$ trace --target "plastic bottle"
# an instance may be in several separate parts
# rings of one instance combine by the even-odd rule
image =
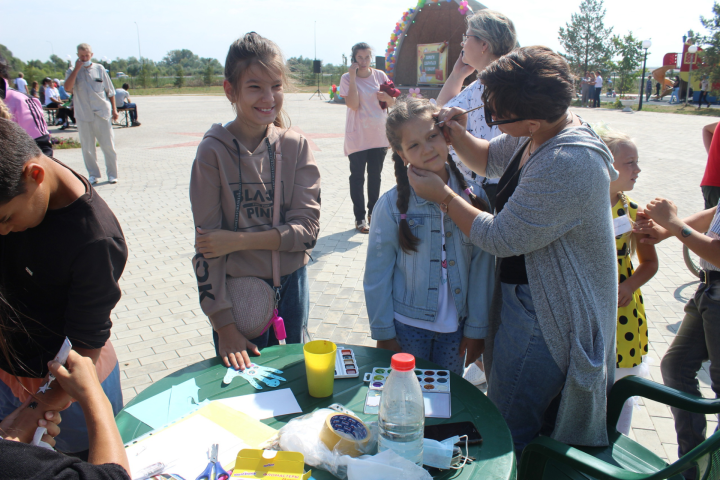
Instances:
[[[418,381],[414,372],[415,364],[415,359],[411,354],[399,353],[392,357],[391,372],[383,388],[379,410],[379,437],[378,448],[379,452],[390,449],[396,453],[422,467],[424,427],[425,416],[423,395]]]

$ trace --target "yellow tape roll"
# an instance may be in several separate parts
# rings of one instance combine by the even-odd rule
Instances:
[[[328,414],[320,434],[320,438],[330,451],[336,450],[343,455],[348,455],[352,457],[357,457],[365,453],[360,450],[365,448],[370,439],[370,430],[362,421],[355,417],[339,413]]]

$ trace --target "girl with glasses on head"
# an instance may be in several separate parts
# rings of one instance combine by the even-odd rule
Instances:
[[[568,109],[574,97],[573,77],[566,60],[548,48],[538,46],[519,48],[492,63],[480,75],[491,124],[498,125],[502,134],[489,142],[469,135],[461,108],[442,109],[438,120],[448,120],[444,128],[462,161],[481,176],[500,177],[494,216],[456,199],[437,174],[412,166],[407,175],[416,195],[436,203],[446,202],[449,216],[475,245],[499,257],[499,287],[487,343],[488,394],[509,425],[518,455],[538,435],[545,421],[554,426],[552,437],[566,444],[597,446],[608,445],[606,422],[607,393],[612,385],[615,362],[615,321],[617,310],[617,271],[611,213],[606,204],[611,181],[617,178],[611,153],[595,132]],[[553,400],[561,395],[558,408],[555,412]]]

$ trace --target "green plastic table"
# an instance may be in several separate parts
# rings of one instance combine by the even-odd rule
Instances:
[[[451,395],[452,417],[448,419],[426,418],[426,425],[465,421],[472,421],[483,437],[482,444],[470,447],[470,455],[477,459],[474,463],[466,465],[461,472],[453,470],[438,473],[434,479],[488,479],[507,480],[516,478],[516,465],[511,436],[508,427],[496,408],[480,390],[453,373],[451,377]],[[393,351],[349,345],[354,352],[360,371],[359,378],[335,379],[333,395],[322,399],[310,397],[307,390],[306,375],[302,344],[267,347],[260,357],[253,357],[253,362],[282,370],[282,376],[288,380],[275,388],[290,388],[305,414],[334,403],[339,403],[356,412],[363,421],[377,421],[377,415],[363,415],[363,408],[368,386],[363,381],[364,374],[376,367],[389,367]],[[263,390],[257,390],[242,378],[236,378],[229,386],[221,383],[227,369],[218,358],[214,358],[191,365],[164,378],[146,389],[129,403],[128,407],[190,379],[194,378],[199,388],[199,400],[213,400],[267,391],[269,387],[263,385]],[[133,440],[153,429],[123,410],[115,418],[124,443]],[[279,429],[298,414],[293,414],[262,420],[267,425]],[[322,470],[305,466],[313,470],[313,478],[317,480],[334,479],[332,475]],[[441,368],[429,361],[417,360],[417,367],[425,369],[436,369]]]

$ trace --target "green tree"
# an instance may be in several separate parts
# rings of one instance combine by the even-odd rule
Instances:
[[[212,85],[214,74],[214,68],[212,64],[213,63],[208,63],[204,72],[203,79],[203,83],[207,86],[208,86]]]
[[[720,3],[715,1],[712,9],[713,17],[707,17],[702,16],[700,20],[703,26],[707,30],[707,34],[696,38],[698,44],[703,50],[699,53],[703,63],[700,69],[702,74],[708,74],[710,78],[710,83],[713,84],[720,82]]]
[[[184,77],[184,73],[182,65],[178,65],[176,69],[176,76],[175,83],[174,83],[177,88],[182,88],[184,85],[185,81]]]
[[[152,62],[143,62],[139,75],[139,82],[142,87],[147,89],[150,84],[153,67]]]
[[[604,19],[606,12],[604,8],[603,0],[582,0],[579,13],[572,14],[570,23],[566,23],[566,27],[559,27],[559,40],[565,52],[564,56],[576,74],[582,75],[585,71],[603,69],[607,66],[613,56],[612,27],[605,28]]]
[[[642,46],[642,42],[633,36],[632,32],[628,32],[624,37],[614,35],[612,39],[615,51],[617,55],[617,60],[611,64],[618,76],[615,88],[621,95],[627,92],[631,92],[635,90],[640,73],[637,69],[641,66],[643,55]]]

